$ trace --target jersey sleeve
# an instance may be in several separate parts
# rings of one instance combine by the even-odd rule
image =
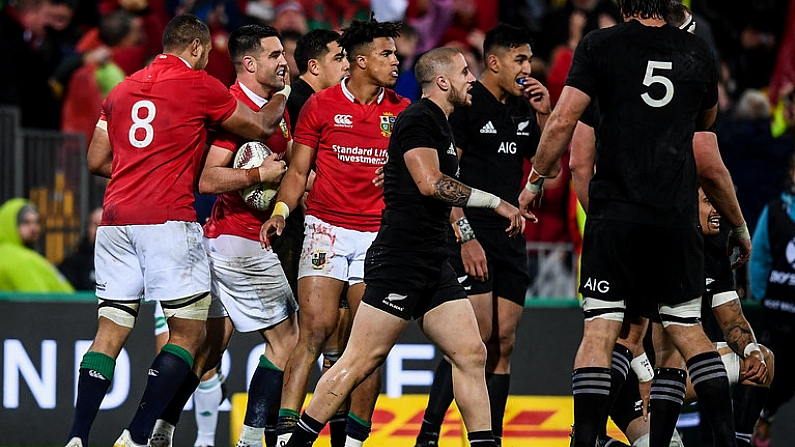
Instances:
[[[398,138],[393,134],[392,140],[397,142],[397,147],[400,154],[404,154],[413,149],[422,147],[427,148],[436,148],[436,142],[433,136],[439,133],[435,131],[431,127],[434,122],[432,118],[424,115],[418,116],[411,115],[403,124]]]
[[[293,136],[294,142],[314,148],[318,147],[320,140],[321,133],[319,124],[318,113],[318,107],[317,95],[311,95],[300,111]]]
[[[215,78],[206,74],[203,77],[203,85],[205,93],[205,111],[208,121],[215,123],[221,123],[230,117],[234,112],[237,106],[237,101],[223,84]]]
[[[235,152],[239,144],[240,137],[217,126],[214,126],[209,129],[207,140],[209,146],[217,146],[230,151]]]
[[[572,63],[565,85],[573,87],[585,93],[593,99],[596,93],[596,69],[592,45],[592,39],[589,40],[590,34],[586,34],[576,49],[574,55]]]
[[[595,128],[598,121],[598,116],[599,112],[596,100],[592,100],[581,116],[579,121],[586,125],[590,127]]]
[[[708,56],[708,67],[710,75],[707,85],[707,90],[702,103],[701,108],[703,110],[708,110],[717,104],[718,100],[717,72],[717,68],[714,62],[714,58],[711,53]]]

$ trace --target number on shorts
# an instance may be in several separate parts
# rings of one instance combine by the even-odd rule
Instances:
[[[647,92],[642,94],[641,96],[644,102],[650,106],[656,108],[663,107],[669,103],[673,98],[674,94],[674,86],[670,79],[661,75],[654,75],[653,73],[655,69],[664,70],[672,70],[672,62],[650,61],[648,63],[645,76],[643,81],[643,85],[648,87],[655,83],[662,84],[665,89],[665,95],[660,99],[653,99]]]
[[[147,146],[152,142],[154,135],[154,129],[151,124],[155,117],[156,113],[156,107],[150,100],[141,100],[134,104],[131,112],[133,124],[130,128],[128,134],[130,143],[135,147],[139,148],[143,148]],[[136,136],[136,131],[141,128],[144,132],[144,138],[140,141]],[[146,110],[146,114],[143,118],[139,117],[139,111],[142,109]]]

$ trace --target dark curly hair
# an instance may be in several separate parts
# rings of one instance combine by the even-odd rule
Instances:
[[[669,7],[670,0],[618,0],[619,6],[623,15],[627,17],[636,16],[642,19],[648,19],[652,18],[663,19]]]
[[[341,47],[346,51],[349,61],[353,61],[356,56],[366,53],[365,47],[369,47],[376,38],[386,37],[393,38],[399,36],[403,25],[401,22],[379,22],[372,18],[368,21],[363,21],[355,20],[346,28],[342,29],[342,34],[338,41]]]

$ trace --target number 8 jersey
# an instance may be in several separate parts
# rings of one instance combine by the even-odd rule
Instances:
[[[692,147],[692,139],[699,113],[717,104],[717,88],[714,58],[708,46],[701,38],[667,25],[660,27],[645,26],[635,19],[612,27],[588,33],[577,47],[566,84],[583,92],[598,102],[600,120],[596,130],[597,151],[596,162],[597,169],[589,188],[589,218],[618,218],[628,222],[672,226],[694,225],[697,217],[697,179]]]
[[[222,83],[205,72],[193,70],[187,62],[176,56],[161,54],[156,57],[152,64],[128,77],[113,89],[103,103],[100,121],[105,120],[113,154],[112,175],[105,194],[102,225],[130,225],[159,224],[168,221],[196,221],[196,214],[193,207],[195,183],[205,145],[206,125],[223,122],[234,113],[237,102]]]

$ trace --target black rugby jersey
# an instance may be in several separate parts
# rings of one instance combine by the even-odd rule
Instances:
[[[613,27],[588,33],[577,47],[566,84],[598,99],[600,120],[597,130],[596,174],[590,184],[589,217],[666,226],[694,225],[697,217],[697,179],[692,147],[692,138],[699,112],[710,108],[717,103],[717,88],[713,56],[704,40],[671,26],[647,27],[634,19]]]
[[[419,190],[409,172],[403,157],[406,152],[419,147],[436,148],[441,172],[453,178],[457,177],[458,159],[452,131],[444,113],[437,105],[428,99],[421,99],[408,106],[396,119],[388,148],[388,160],[384,167],[384,198],[385,208],[382,214],[381,227],[372,245],[387,247],[400,250],[415,251],[446,257],[446,233],[449,227],[450,206],[435,198],[423,196]]]
[[[290,127],[291,133],[295,131],[295,126],[301,110],[311,95],[315,93],[313,89],[307,82],[300,78],[291,84],[291,93],[287,101],[287,107],[290,120]]]
[[[516,206],[522,189],[523,159],[530,159],[536,152],[541,132],[535,113],[526,98],[509,95],[505,104],[501,103],[482,83],[476,82],[470,92],[472,96],[472,106],[457,108],[450,116],[450,124],[453,129],[456,145],[463,151],[460,160],[460,180],[466,185],[489,192]],[[465,213],[470,222],[476,220],[482,223],[489,223],[501,227],[505,226],[504,219],[489,209],[466,208]]]

